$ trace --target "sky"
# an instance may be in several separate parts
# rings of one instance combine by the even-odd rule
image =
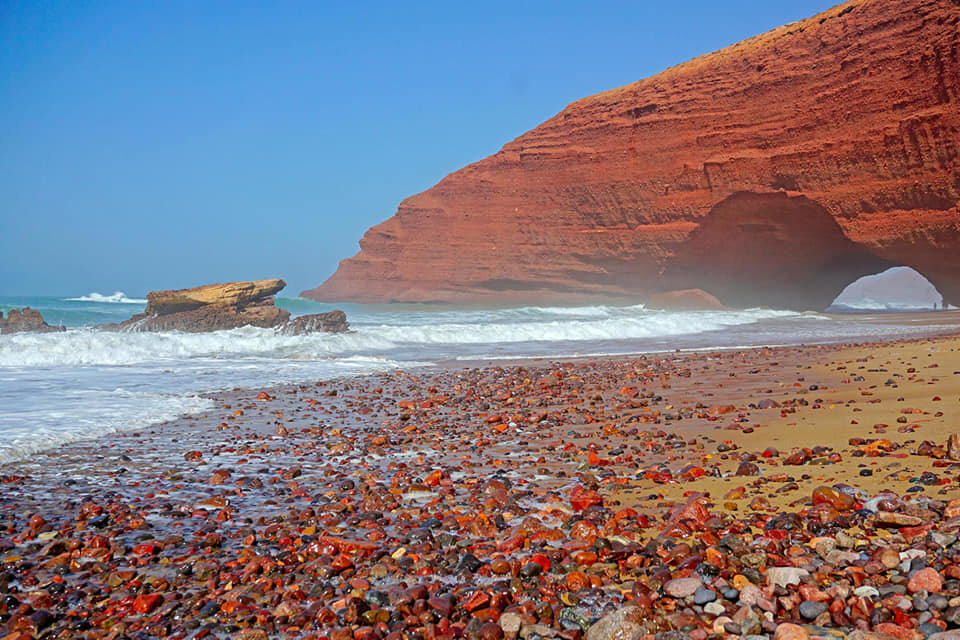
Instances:
[[[0,295],[76,295],[122,291],[137,297],[151,290],[282,276],[288,297],[324,282],[342,259],[355,254],[364,230],[392,216],[402,199],[431,187],[447,174],[488,155],[582,97],[630,83],[700,55],[829,8],[835,1],[712,0],[551,2],[246,2],[235,1],[0,2]]]

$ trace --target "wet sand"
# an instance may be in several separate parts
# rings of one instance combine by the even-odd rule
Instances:
[[[914,639],[960,625],[960,568],[954,563],[960,512],[960,446],[947,448],[948,437],[960,430],[960,338],[938,338],[876,345],[839,345],[662,354],[629,358],[523,362],[416,370],[263,390],[237,390],[216,395],[217,410],[140,431],[68,446],[0,468],[0,615],[12,638],[429,638],[662,637],[856,637],[857,631]]]

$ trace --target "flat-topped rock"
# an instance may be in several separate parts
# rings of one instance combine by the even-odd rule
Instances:
[[[291,313],[274,305],[273,296],[287,286],[283,279],[264,280],[226,283],[176,290],[165,290],[150,292],[147,297],[148,303],[146,310],[121,323],[99,326],[106,330],[137,331],[167,331],[202,332],[231,329],[246,326],[268,328],[279,327],[289,320]]]
[[[165,290],[150,292],[147,297],[148,303],[145,313],[149,315],[164,315],[197,309],[209,305],[220,305],[242,307],[269,298],[279,292],[287,285],[283,279],[267,279],[265,280],[214,284],[191,288],[175,290]]]

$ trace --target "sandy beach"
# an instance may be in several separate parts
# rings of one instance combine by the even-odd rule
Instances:
[[[887,343],[671,353],[628,358],[530,361],[413,370],[263,390],[237,390],[216,395],[217,410],[139,431],[71,445],[0,467],[0,593],[0,613],[10,638],[355,638],[631,638],[777,637],[923,638],[960,624],[960,575],[955,546],[960,525],[960,445],[948,442],[960,429],[960,338],[950,337]]]

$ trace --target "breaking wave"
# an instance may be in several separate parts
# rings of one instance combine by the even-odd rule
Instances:
[[[91,302],[102,303],[129,304],[145,305],[148,301],[146,299],[128,298],[124,292],[119,291],[107,296],[96,292],[92,292],[85,296],[64,299],[68,301]]]
[[[354,324],[354,331],[342,334],[317,333],[298,336],[288,336],[271,329],[249,327],[209,333],[151,332],[106,332],[93,329],[75,329],[55,334],[16,334],[0,338],[0,367],[31,367],[103,365],[130,365],[155,362],[172,362],[196,359],[234,360],[238,359],[303,360],[386,355],[395,350],[413,351],[427,347],[455,358],[464,346],[500,344],[605,341],[618,341],[698,334],[761,321],[801,315],[791,312],[764,310],[670,313],[646,311],[639,307],[623,308],[597,308],[563,311],[552,309],[509,310],[482,314],[487,323],[464,312],[437,313],[428,319],[416,314],[393,314],[387,322],[371,323],[372,316]]]

